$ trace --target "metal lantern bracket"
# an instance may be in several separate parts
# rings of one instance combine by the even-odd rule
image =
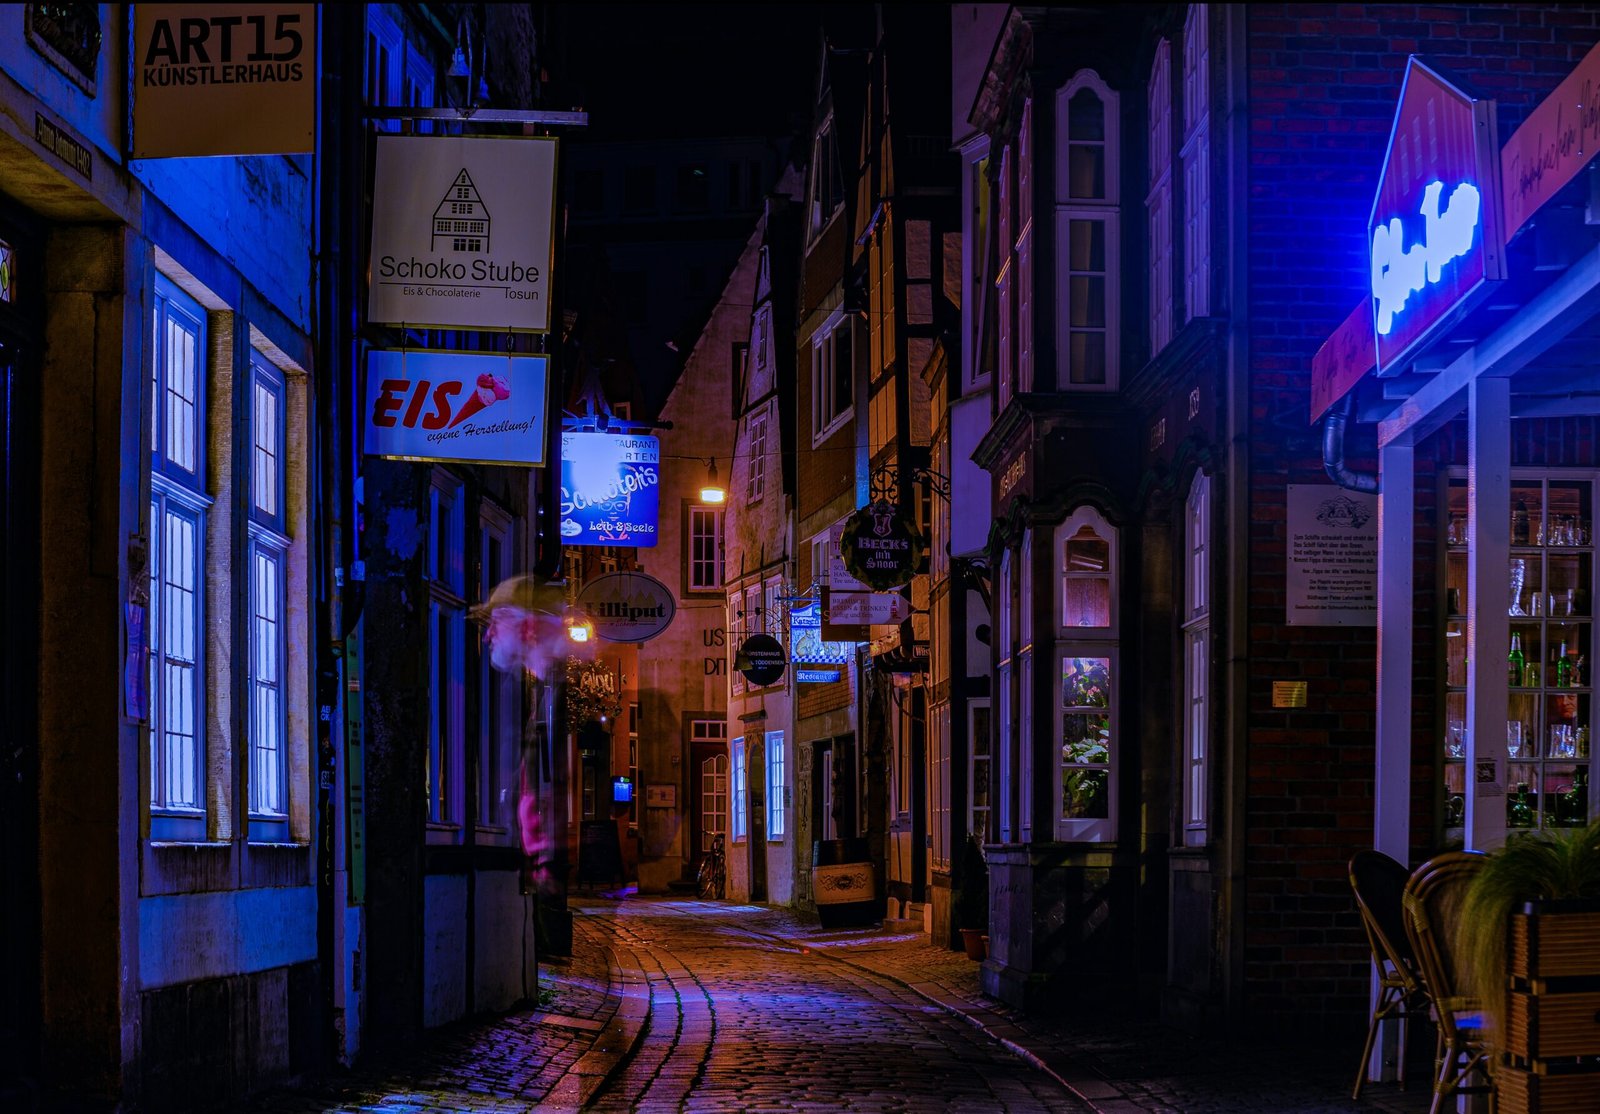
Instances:
[[[873,502],[880,500],[895,502],[899,482],[926,483],[933,493],[948,502],[950,497],[950,478],[921,465],[901,465],[898,471],[903,480],[897,480],[895,467],[884,465],[873,470],[870,479],[870,491]]]

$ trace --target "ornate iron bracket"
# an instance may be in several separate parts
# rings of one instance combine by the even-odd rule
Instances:
[[[899,476],[913,483],[926,483],[932,492],[948,502],[950,497],[950,478],[920,465],[903,465],[898,468]],[[875,502],[880,500],[896,502],[898,484],[895,467],[884,465],[873,470],[870,479],[871,499]]]

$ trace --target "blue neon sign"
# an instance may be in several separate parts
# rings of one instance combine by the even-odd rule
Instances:
[[[1452,190],[1444,213],[1438,209],[1445,185],[1437,179],[1426,186],[1420,210],[1424,223],[1424,236],[1408,248],[1404,247],[1405,231],[1401,218],[1395,217],[1373,229],[1371,252],[1371,285],[1378,334],[1389,336],[1396,316],[1404,310],[1412,295],[1442,281],[1445,265],[1463,257],[1471,250],[1480,224],[1481,196],[1477,187],[1465,181]]]
[[[658,522],[659,442],[655,436],[568,432],[562,435],[560,532],[564,545],[655,547]]]

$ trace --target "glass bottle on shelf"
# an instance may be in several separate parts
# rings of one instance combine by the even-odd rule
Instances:
[[[1508,656],[1508,674],[1509,684],[1514,687],[1522,686],[1524,679],[1526,663],[1525,655],[1521,647],[1520,635],[1514,632],[1511,637],[1511,647]]]
[[[1554,679],[1557,688],[1565,688],[1570,687],[1575,683],[1573,679],[1573,666],[1568,654],[1566,641],[1562,639],[1557,652]]]
[[[1507,827],[1525,828],[1533,826],[1533,811],[1528,799],[1528,788],[1526,782],[1519,782],[1515,793],[1508,802]]]

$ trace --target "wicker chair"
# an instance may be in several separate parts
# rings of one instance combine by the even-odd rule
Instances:
[[[1402,863],[1377,850],[1364,850],[1356,853],[1349,862],[1349,877],[1378,977],[1378,989],[1351,1099],[1358,1101],[1367,1078],[1368,1066],[1381,1021],[1398,1019],[1400,1036],[1397,1074],[1400,1085],[1404,1090],[1407,1042],[1411,1017],[1426,1017],[1431,1004],[1412,945],[1405,931],[1402,897],[1410,873]]]
[[[1492,1059],[1484,1030],[1484,1018],[1480,1000],[1461,994],[1455,931],[1468,884],[1488,859],[1482,852],[1445,852],[1423,864],[1411,876],[1403,892],[1404,924],[1432,1002],[1442,1051],[1437,1064],[1430,1114],[1437,1114],[1447,1095],[1486,1094],[1493,1098],[1494,1088],[1488,1077]]]

